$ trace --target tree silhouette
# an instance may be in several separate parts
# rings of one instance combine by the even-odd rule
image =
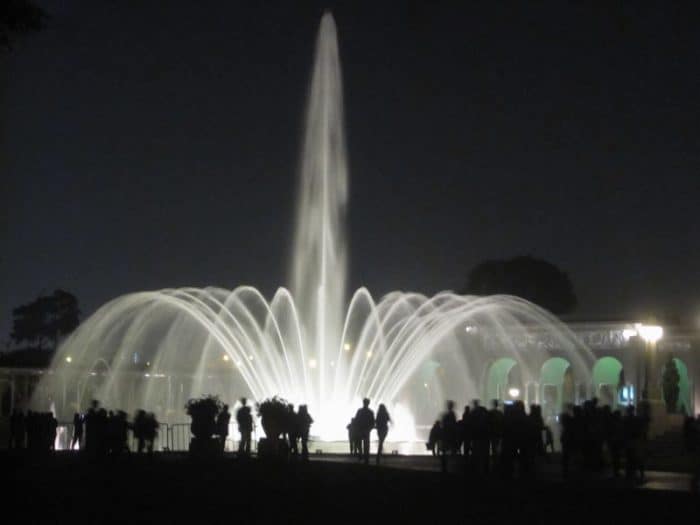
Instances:
[[[576,297],[574,293],[573,286],[567,274],[554,265],[546,261],[527,256],[519,256],[506,260],[493,260],[480,263],[469,272],[467,286],[463,289],[463,293],[481,295],[506,294],[514,295],[530,301],[546,309],[555,314],[563,314],[571,312],[576,304]]]
[[[55,349],[59,338],[72,332],[79,324],[79,311],[77,298],[70,293],[60,289],[48,296],[41,296],[29,303],[16,307],[13,311],[13,327],[11,335],[11,339],[18,344],[26,342],[38,349],[43,349],[46,342],[51,343],[51,348]]]
[[[2,0],[0,3],[0,48],[11,49],[11,37],[15,35],[41,29],[43,22],[46,17],[44,10],[27,0]]]

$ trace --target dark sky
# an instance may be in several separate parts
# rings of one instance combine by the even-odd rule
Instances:
[[[2,213],[0,264],[0,338],[8,334],[12,307],[59,286],[76,293],[87,313],[114,296],[136,290],[189,285],[257,285],[268,295],[287,280],[292,215],[304,105],[318,23],[324,6],[332,5],[339,30],[351,178],[350,245],[351,286],[367,285],[377,297],[395,288],[431,292],[462,287],[468,269],[481,260],[527,254],[548,259],[569,273],[577,290],[580,316],[630,316],[653,313],[700,318],[700,103],[700,37],[691,3],[603,2],[565,7],[566,2],[433,2],[409,3],[350,2],[68,1],[42,1],[52,16],[45,30],[22,40],[13,52],[0,58]]]

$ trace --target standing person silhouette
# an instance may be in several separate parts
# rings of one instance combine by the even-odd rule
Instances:
[[[229,425],[231,416],[228,410],[228,405],[224,404],[222,410],[218,415],[216,421],[217,433],[219,437],[220,443],[220,449],[222,453],[224,453],[226,440],[228,436]]]
[[[383,451],[383,445],[388,432],[388,426],[391,419],[389,414],[384,404],[380,404],[377,411],[375,427],[376,427],[378,438],[378,445],[376,459],[377,466],[380,463],[380,459]]]
[[[358,433],[358,437],[362,445],[362,450],[361,459],[363,459],[365,464],[369,464],[370,442],[370,433],[375,424],[374,412],[369,407],[370,401],[368,397],[363,400],[363,407],[357,410],[355,418],[356,429]]]
[[[446,403],[446,410],[441,417],[441,432],[442,436],[441,445],[441,470],[447,473],[447,458],[448,454],[457,455],[458,437],[458,429],[456,416],[454,410],[454,401],[448,400]]]
[[[70,449],[74,450],[77,444],[80,449],[83,433],[83,419],[80,413],[75,413],[73,419],[73,435],[71,444]]]
[[[250,450],[252,427],[252,417],[250,407],[247,406],[247,398],[241,398],[241,405],[236,414],[236,418],[241,436],[239,444],[239,456],[246,456],[250,454]]]
[[[301,454],[304,461],[308,461],[308,443],[310,427],[313,422],[313,418],[309,415],[307,405],[303,404],[299,406],[297,414],[296,413],[297,421],[296,430],[299,434],[302,449]]]

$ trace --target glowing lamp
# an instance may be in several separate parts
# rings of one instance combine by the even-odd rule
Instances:
[[[511,398],[515,398],[519,397],[520,393],[520,390],[517,388],[513,387],[508,390],[508,393]]]

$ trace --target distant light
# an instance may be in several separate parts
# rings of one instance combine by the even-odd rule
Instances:
[[[470,325],[468,325],[465,327],[465,331],[468,333],[475,331],[475,327]]]
[[[424,389],[425,387],[427,390],[428,386],[428,383],[424,383],[423,387],[424,385]]]
[[[248,358],[251,361],[253,361],[254,357],[251,353],[250,355],[249,353]]]
[[[351,350],[351,344],[349,343],[345,343],[343,349],[347,352]]]
[[[313,369],[316,368],[317,364],[317,363],[316,359],[313,359],[313,358],[309,360],[309,367]]]
[[[330,364],[331,367],[334,367],[335,365],[335,361],[331,361]]]
[[[242,365],[242,361],[239,360],[235,362],[236,366],[241,367]]]
[[[645,325],[641,324],[637,326],[637,331],[640,337],[648,343],[655,343],[663,337],[663,329],[661,326],[653,325]]]
[[[72,362],[72,358],[71,356],[67,356],[65,359],[65,360],[67,363],[71,363]]]
[[[371,358],[373,354],[372,351],[367,351],[366,354],[367,359]]]
[[[150,366],[150,361],[147,361],[146,364],[146,366]]]
[[[150,374],[149,373],[145,373],[144,376],[148,378],[149,376],[150,378]]]
[[[513,387],[508,390],[508,393],[511,398],[516,398],[520,396],[520,390],[517,388]]]
[[[228,362],[230,359],[231,358],[227,355],[229,354],[224,354],[222,357],[223,361]]]

